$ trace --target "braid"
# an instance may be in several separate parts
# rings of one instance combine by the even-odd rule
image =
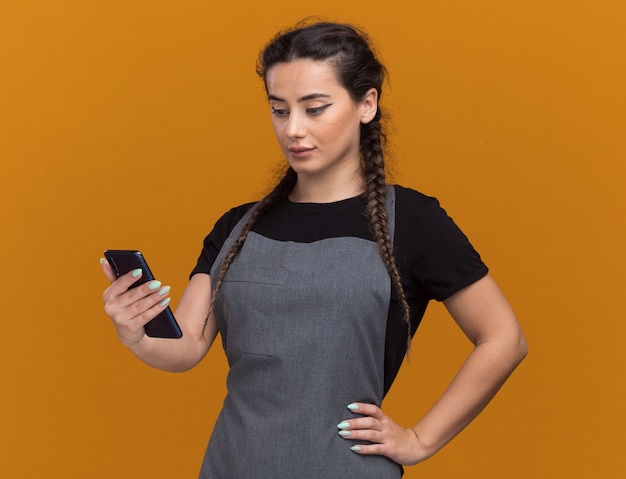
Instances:
[[[290,166],[283,177],[270,193],[258,202],[252,214],[246,223],[239,236],[232,246],[225,258],[220,269],[212,291],[209,310],[203,326],[203,333],[214,305],[219,290],[223,282],[225,276],[230,266],[242,247],[249,233],[255,224],[274,206],[289,195],[295,185],[297,176],[295,172]]]
[[[385,137],[381,126],[379,113],[375,119],[369,123],[361,126],[361,149],[363,157],[364,171],[367,188],[367,214],[369,225],[391,279],[393,286],[397,293],[407,330],[407,357],[410,351],[411,333],[410,310],[401,281],[399,270],[393,252],[388,225],[386,206],[386,191],[385,170],[383,152],[383,144]]]
[[[257,73],[263,80],[268,94],[267,73],[274,65],[291,62],[296,59],[307,59],[315,61],[327,61],[334,68],[339,82],[347,91],[355,103],[361,102],[373,87],[377,92],[377,114],[371,122],[361,125],[360,144],[364,175],[367,185],[367,215],[369,226],[398,297],[407,329],[407,355],[410,349],[411,332],[410,313],[397,264],[394,255],[387,223],[385,167],[383,156],[383,147],[386,138],[381,123],[382,114],[379,105],[383,85],[387,72],[370,45],[366,33],[353,26],[328,22],[304,21],[292,29],[278,34],[263,49],[257,61]],[[260,217],[293,189],[297,178],[291,169],[281,182],[259,205],[228,254],[220,271],[211,300],[211,310],[218,289],[231,262],[238,252],[251,228]]]

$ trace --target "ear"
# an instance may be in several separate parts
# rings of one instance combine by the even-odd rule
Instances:
[[[377,112],[378,106],[378,93],[375,88],[371,88],[366,94],[364,98],[360,103],[361,113],[361,123],[366,124],[373,120]]]

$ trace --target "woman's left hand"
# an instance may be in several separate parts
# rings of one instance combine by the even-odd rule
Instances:
[[[410,428],[404,428],[395,423],[392,419],[385,415],[380,408],[373,404],[361,403],[352,403],[348,407],[353,413],[363,415],[363,417],[343,420],[338,426],[339,435],[348,440],[367,441],[372,444],[365,444],[357,443],[350,448],[356,453],[361,454],[383,455],[402,465],[414,465],[429,457],[421,446],[420,441],[415,431]]]
[[[526,355],[527,345],[519,324],[508,302],[492,278],[488,275],[457,292],[444,301],[445,306],[475,347],[443,394],[413,428],[408,429],[398,426],[375,405],[364,403],[349,404],[348,409],[364,417],[343,420],[338,426],[339,432],[345,439],[358,441],[351,447],[356,453],[383,455],[402,465],[412,465],[429,458],[451,440],[476,417],[503,384],[509,375]],[[372,444],[360,444],[362,440]]]

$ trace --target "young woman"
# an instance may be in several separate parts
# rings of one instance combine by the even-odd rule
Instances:
[[[102,269],[112,284],[104,293],[105,308],[122,342],[149,366],[180,372],[193,367],[206,355],[219,330],[229,362],[228,393],[208,446],[201,472],[201,478],[399,478],[404,465],[415,465],[436,453],[479,413],[526,354],[526,343],[514,314],[475,250],[434,198],[403,187],[386,185],[380,101],[385,69],[373,53],[364,34],[349,25],[314,22],[277,35],[262,52],[256,69],[265,83],[274,131],[288,165],[284,177],[263,200],[231,209],[218,221],[208,238],[175,314],[185,334],[181,340],[166,340],[147,337],[142,326],[167,306],[169,288],[154,282],[129,290],[141,271],[116,278],[105,261]],[[397,374],[410,341],[431,298],[442,302],[475,347],[443,395],[413,427],[399,426],[381,410],[382,400]]]

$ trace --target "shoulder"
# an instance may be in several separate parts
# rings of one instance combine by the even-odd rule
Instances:
[[[243,217],[251,208],[257,204],[257,202],[252,202],[239,205],[232,208],[223,214],[221,218],[236,218],[237,221]]]
[[[435,242],[446,241],[450,239],[455,240],[459,237],[465,237],[448,213],[440,204],[438,199],[409,188],[395,185],[396,197],[396,231],[411,236],[413,241],[418,237],[421,242],[428,240]]]
[[[219,218],[210,232],[205,239],[205,248],[216,251],[219,251],[225,241],[237,224],[256,203],[248,203],[232,208],[226,212]]]
[[[475,281],[486,274],[488,270],[477,251],[475,250],[467,237],[448,214],[440,205],[437,199],[411,189],[396,186],[396,237],[395,248],[396,256],[407,270],[416,283],[418,290],[425,292],[426,297],[441,301],[460,289]]]
[[[441,207],[437,198],[425,194],[416,190],[399,185],[393,185],[395,191],[396,201],[395,207],[397,219],[401,222],[408,222],[412,223],[424,221],[428,221],[429,216],[445,213]]]
[[[230,209],[220,217],[209,234],[205,237],[202,251],[198,259],[196,266],[191,274],[192,276],[196,273],[204,273],[209,274],[213,264],[226,240],[239,221],[256,203],[248,203]]]
[[[398,200],[415,202],[422,203],[427,203],[436,198],[434,198],[414,189],[397,184],[392,184],[395,191],[396,197]]]
[[[252,202],[233,207],[222,215],[215,224],[213,231],[221,233],[223,235],[228,236],[235,226],[256,203],[257,202]]]

